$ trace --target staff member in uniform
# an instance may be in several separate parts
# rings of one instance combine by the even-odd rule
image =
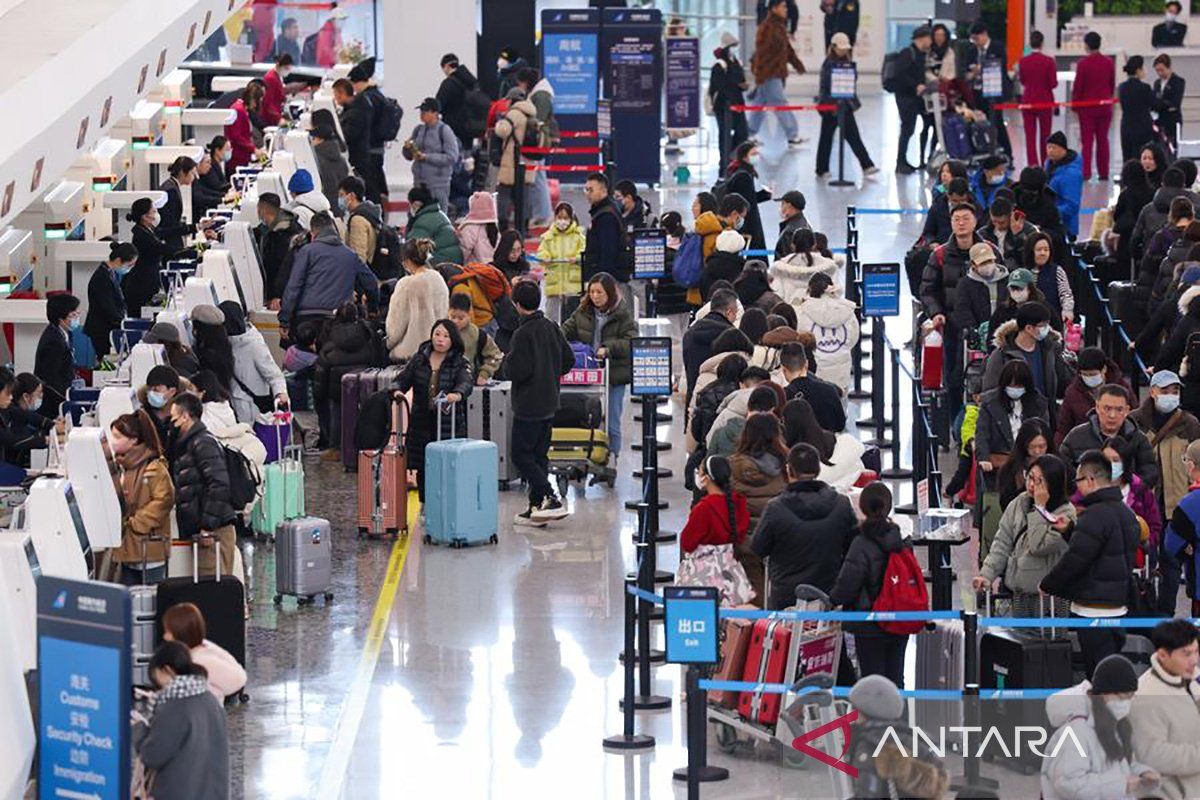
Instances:
[[[1143,81],[1144,71],[1144,59],[1137,54],[1128,58],[1124,67],[1127,78],[1118,88],[1118,97],[1122,112],[1120,131],[1122,158],[1125,161],[1138,157],[1143,146],[1152,141],[1154,136],[1151,112],[1155,104],[1154,91]]]
[[[1044,37],[1042,31],[1033,31],[1030,35],[1031,52],[1018,61],[1017,69],[1022,89],[1021,102],[1028,104],[1042,104],[1054,102],[1054,90],[1057,86],[1057,67],[1053,58],[1043,53]],[[1023,109],[1022,114],[1028,165],[1035,166],[1040,163],[1045,144],[1052,131],[1054,107]]]
[[[34,374],[43,381],[44,390],[50,403],[50,408],[57,409],[66,398],[67,391],[75,377],[73,352],[70,342],[70,331],[80,326],[79,299],[70,293],[51,294],[46,300],[46,312],[48,323],[39,340],[35,356]]]
[[[1153,89],[1155,100],[1154,109],[1157,115],[1157,121],[1160,131],[1165,135],[1173,150],[1176,146],[1179,129],[1182,123],[1181,108],[1185,91],[1185,80],[1173,72],[1171,57],[1163,52],[1155,58],[1153,65],[1158,78],[1154,81]]]
[[[138,249],[131,243],[111,242],[109,258],[95,269],[88,283],[88,296],[89,306],[83,330],[91,340],[98,357],[106,356],[111,350],[110,335],[112,331],[119,329],[126,314],[125,298],[121,286],[121,280],[136,264],[138,257]]]
[[[821,69],[819,85],[819,104],[844,104],[844,109],[832,112],[820,112],[821,120],[820,138],[818,143],[816,170],[818,177],[828,177],[835,130],[844,119],[843,137],[858,160],[864,176],[873,175],[879,171],[872,161],[862,141],[854,115],[861,104],[857,96],[849,99],[834,99],[832,95],[832,78],[834,69],[841,65],[854,66],[852,59],[852,41],[846,33],[838,32],[833,35],[826,57]]]
[[[126,218],[134,223],[132,241],[139,255],[136,265],[122,280],[122,289],[124,293],[128,315],[138,319],[141,315],[141,307],[162,290],[160,275],[163,259],[170,255],[171,249],[160,237],[157,231],[161,217],[149,198],[143,197],[134,202]]]
[[[189,156],[179,156],[169,167],[169,177],[159,186],[159,190],[166,193],[166,201],[160,210],[160,220],[157,227],[157,232],[172,253],[184,249],[184,237],[196,233],[197,229],[205,229],[209,223],[198,225],[183,221],[184,210],[182,193],[185,188],[190,192],[197,175],[197,163]]]
[[[1155,25],[1152,31],[1152,47],[1156,49],[1167,47],[1183,47],[1188,25],[1176,21],[1182,10],[1181,4],[1176,0],[1170,0],[1165,7],[1165,18],[1163,22]]]

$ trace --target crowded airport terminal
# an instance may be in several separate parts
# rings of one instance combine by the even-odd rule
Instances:
[[[1200,28],[1180,0],[0,0],[0,257],[0,800],[501,800],[1200,799],[1200,132]]]

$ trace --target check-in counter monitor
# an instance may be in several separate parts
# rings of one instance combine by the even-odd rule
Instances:
[[[0,659],[0,742],[0,800],[22,800],[26,795],[26,784],[32,765],[37,739],[24,672],[36,668],[36,578],[40,573],[35,550],[28,536],[19,530],[0,533],[0,651],[6,656]]]
[[[92,551],[119,547],[122,537],[121,507],[112,478],[111,464],[104,445],[108,428],[102,424],[98,427],[76,427],[68,434],[65,451],[66,476],[70,480],[83,518],[87,520],[87,533]]]
[[[223,231],[224,248],[229,252],[233,267],[245,297],[248,310],[256,310],[264,306],[264,273],[259,252],[253,236],[251,225],[243,221],[236,220],[225,224]]]
[[[199,276],[211,280],[219,302],[232,301],[239,303],[245,309],[247,304],[243,289],[233,266],[230,251],[221,249],[206,251],[197,272]]]
[[[31,534],[41,568],[46,575],[77,580],[87,580],[89,576],[89,562],[91,558],[90,540],[70,481],[65,478],[40,477],[32,484],[26,504],[25,527]]]
[[[15,650],[6,652],[15,652],[17,661],[23,671],[35,670],[37,665],[36,642],[36,580],[42,574],[36,547],[29,532],[18,528],[0,530],[0,626],[7,628],[15,643]]]
[[[138,386],[113,384],[100,389],[96,407],[96,413],[97,423],[101,429],[107,433],[114,421],[120,416],[135,412],[139,406],[137,395]]]

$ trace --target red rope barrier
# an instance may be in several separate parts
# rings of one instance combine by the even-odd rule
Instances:
[[[600,154],[603,150],[597,146],[585,146],[583,147],[523,147],[521,150],[522,154],[529,155],[572,154]]]
[[[583,138],[598,138],[598,134],[597,131],[566,131],[565,130],[558,132],[561,139]]]
[[[837,111],[838,106],[835,104],[807,104],[803,105],[736,105],[730,106],[730,110],[737,112],[756,111],[798,111],[811,110],[831,112]]]
[[[1111,106],[1119,102],[1114,98],[1104,98],[1106,99],[1076,101],[1027,103],[1004,103],[991,105],[994,110],[1045,110],[1060,107],[1086,108],[1091,107]]]
[[[564,172],[591,172],[604,170],[604,165],[600,164],[592,165],[558,165],[536,164],[525,164],[524,168],[529,171]]]

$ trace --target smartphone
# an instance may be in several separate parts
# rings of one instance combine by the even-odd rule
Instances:
[[[1058,522],[1059,518],[1053,514],[1052,514],[1045,508],[1035,504],[1033,507],[1046,521],[1052,525]]]
[[[1160,785],[1160,779],[1155,776],[1141,775],[1139,778],[1139,782],[1142,787],[1147,790],[1151,790]]]

